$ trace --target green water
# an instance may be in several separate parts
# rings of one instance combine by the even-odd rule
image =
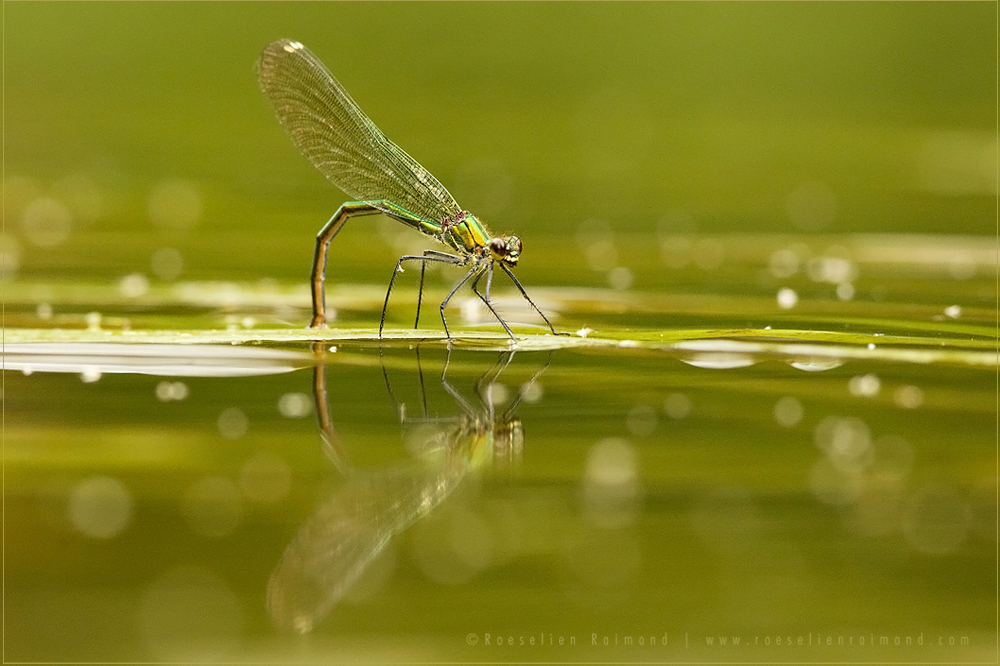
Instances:
[[[503,333],[465,326],[450,355],[431,329],[422,343],[395,330],[379,349],[373,327],[381,298],[370,299],[365,326],[316,333],[261,324],[270,308],[253,285],[243,285],[243,306],[184,315],[122,306],[115,289],[92,289],[85,306],[104,313],[99,323],[54,300],[51,319],[25,312],[18,319],[35,327],[5,330],[5,443],[7,657],[28,660],[236,660],[685,661],[841,659],[850,661],[975,660],[994,650],[996,510],[996,345],[987,302],[947,314],[931,304],[804,299],[788,311],[762,298],[541,290],[559,328],[581,332],[569,339],[520,332],[522,349],[509,358]],[[930,299],[937,289],[987,289],[991,281],[910,279],[893,282]],[[326,338],[324,355],[302,339]],[[181,333],[135,325],[155,321]],[[218,325],[184,329],[191,319]]]
[[[983,662],[996,655],[997,485],[996,5],[986,4],[247,4],[5,3],[4,374],[4,660],[26,662]],[[376,336],[386,284],[397,256],[427,248],[427,239],[385,219],[353,223],[333,242],[327,286],[332,329],[307,331],[313,236],[344,198],[297,154],[256,89],[252,62],[277,37],[297,38],[319,55],[386,134],[426,166],[497,234],[516,232],[526,243],[517,277],[565,338],[552,336],[508,283],[495,284],[494,302],[519,339],[513,356],[502,330],[464,290],[446,313],[457,340],[447,351],[435,309],[462,271],[432,270],[419,331],[410,330],[416,303],[416,270],[400,276],[381,345]]]

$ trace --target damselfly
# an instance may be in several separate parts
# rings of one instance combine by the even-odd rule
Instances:
[[[555,335],[554,327],[530,298],[509,267],[517,265],[523,245],[518,236],[492,237],[481,220],[461,207],[435,177],[389,139],[376,127],[318,58],[300,43],[282,38],[265,48],[258,61],[259,83],[293,142],[322,174],[356,201],[344,203],[318,234],[311,279],[313,311],[310,327],[326,327],[324,283],[329,244],[350,218],[382,213],[447,245],[454,253],[428,249],[421,255],[404,255],[399,259],[390,280],[379,327],[381,337],[392,287],[405,262],[421,262],[421,272],[415,329],[418,325],[425,273],[428,261],[470,268],[439,305],[445,333],[451,339],[444,310],[459,288],[470,281],[473,290],[514,341],[512,330],[495,310],[490,297],[494,266],[498,264]],[[479,281],[485,276],[485,293],[479,292]]]

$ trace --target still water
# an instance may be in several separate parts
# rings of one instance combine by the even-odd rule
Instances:
[[[6,658],[14,660],[326,661],[674,661],[795,660],[906,661],[983,659],[995,651],[996,355],[989,303],[989,258],[975,242],[958,243],[974,268],[957,279],[927,246],[911,238],[910,260],[878,281],[908,304],[855,300],[810,297],[807,283],[823,285],[820,267],[796,289],[742,286],[745,296],[652,295],[634,291],[540,289],[540,296],[572,339],[530,334],[511,352],[497,326],[476,329],[468,307],[454,309],[467,334],[449,351],[429,327],[424,339],[373,340],[381,298],[374,284],[369,304],[352,306],[363,324],[311,335],[298,326],[268,327],[269,297],[253,285],[231,285],[247,298],[234,310],[203,304],[196,317],[132,308],[133,330],[113,315],[121,284],[83,304],[50,302],[40,311],[12,285],[10,315],[24,327],[5,331]],[[743,257],[760,269],[731,268],[758,286],[781,271],[789,244],[746,239]],[[145,317],[189,327],[193,319],[232,323],[179,334],[136,326]],[[879,239],[855,240],[852,266],[865,272],[864,251]],[[504,301],[510,321],[529,320],[512,293]],[[293,301],[306,318],[308,300]]]
[[[989,662],[997,651],[997,263],[996,6],[985,3],[21,3],[4,4],[4,223],[2,239],[4,462],[4,660],[80,662]],[[514,351],[491,314],[463,289],[447,313],[457,343],[448,353],[434,309],[460,277],[452,266],[429,271],[420,331],[412,332],[419,274],[411,269],[397,279],[382,345],[376,337],[387,281],[398,258],[436,245],[390,218],[353,221],[332,245],[327,276],[330,331],[309,331],[308,270],[318,229],[348,197],[334,188],[287,139],[258,86],[253,63],[279,37],[299,40],[320,56],[375,122],[499,235],[516,234],[525,243],[516,276],[562,336],[555,337],[501,274],[493,300],[519,340]]]

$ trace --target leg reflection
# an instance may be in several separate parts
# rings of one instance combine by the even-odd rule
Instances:
[[[467,400],[447,379],[450,351],[441,375],[441,384],[461,411],[437,418],[429,416],[421,359],[417,354],[417,376],[421,397],[420,417],[407,417],[405,403],[399,402],[383,362],[386,385],[404,431],[417,425],[424,430],[419,447],[410,447],[416,458],[374,470],[356,470],[350,465],[347,452],[335,428],[328,400],[325,357],[314,367],[313,384],[315,404],[323,449],[345,480],[331,496],[321,502],[290,543],[270,579],[267,590],[268,609],[276,626],[298,633],[309,633],[337,604],[394,537],[439,505],[458,487],[469,472],[484,463],[518,461],[523,444],[523,427],[514,412],[523,397],[525,387],[499,417],[494,414],[493,389],[499,376],[511,362],[514,353],[504,355],[474,383],[475,400]],[[544,371],[547,364],[523,386],[528,387]]]

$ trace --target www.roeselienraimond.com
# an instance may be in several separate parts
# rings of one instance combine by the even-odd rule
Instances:
[[[757,635],[752,637],[730,636],[705,636],[705,645],[722,647],[746,645],[759,646],[807,646],[822,647],[828,646],[851,647],[896,647],[919,646],[956,646],[965,647],[969,646],[969,636],[926,636],[922,633],[911,635],[858,634],[830,635],[818,633],[811,633],[806,635],[786,636]]]
[[[769,647],[835,647],[880,648],[937,646],[944,647],[969,647],[968,635],[926,635],[922,632],[913,634],[897,634],[867,633],[835,634],[813,633],[798,635],[756,635],[748,636],[715,634],[698,636],[687,633],[671,635],[667,632],[653,632],[641,634],[609,633],[589,633],[576,635],[539,632],[528,634],[492,633],[472,633],[466,634],[466,642],[470,645],[505,647],[574,646],[609,647],[645,647],[670,646],[674,648],[689,648],[697,646],[712,648]]]

